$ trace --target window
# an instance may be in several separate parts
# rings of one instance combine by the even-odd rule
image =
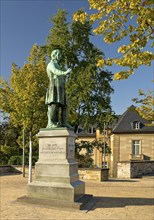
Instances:
[[[132,143],[132,154],[135,155],[140,155],[140,140],[133,140]]]
[[[135,122],[131,122],[131,126],[133,130],[134,129],[137,130],[141,128],[141,123],[137,121],[133,121]]]
[[[103,167],[108,168],[108,162],[104,162],[106,163],[102,162],[102,168],[105,168]]]
[[[88,131],[88,132],[92,134],[96,133],[96,129],[95,128],[91,126]]]
[[[140,122],[135,122],[134,125],[134,129],[140,129]]]

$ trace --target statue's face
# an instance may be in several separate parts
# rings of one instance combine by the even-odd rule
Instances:
[[[60,52],[56,54],[58,55],[56,57],[58,61],[59,61],[61,57]]]
[[[61,57],[60,51],[58,50],[56,50],[52,52],[51,55],[52,60],[56,60],[59,61]]]

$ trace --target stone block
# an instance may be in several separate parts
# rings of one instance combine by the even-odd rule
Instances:
[[[39,158],[35,165],[35,177],[34,181],[28,184],[28,198],[35,199],[40,199],[54,201],[58,204],[58,201],[62,201],[67,204],[76,202],[83,197],[85,197],[85,183],[79,180],[78,169],[78,165],[75,159],[75,140],[76,136],[74,132],[66,128],[56,129],[41,129],[37,136],[38,136],[39,140]]]

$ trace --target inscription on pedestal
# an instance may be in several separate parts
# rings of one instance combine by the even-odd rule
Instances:
[[[49,138],[51,139],[45,138],[47,139],[42,139],[40,140],[39,155],[39,159],[44,160],[53,160],[62,159],[66,159],[66,139],[64,138]]]
[[[39,153],[43,153],[48,154],[49,153],[50,154],[65,153],[64,147],[62,146],[60,146],[56,144],[48,144],[44,146],[43,145],[41,152]]]

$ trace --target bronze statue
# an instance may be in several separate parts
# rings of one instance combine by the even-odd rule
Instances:
[[[60,56],[60,52],[57,48],[57,50],[52,51],[51,56],[51,60],[47,66],[47,74],[49,78],[49,86],[47,90],[46,96],[46,100],[45,102],[48,106],[48,111],[47,113],[48,117],[48,121],[47,128],[66,127],[72,127],[68,124],[67,113],[67,101],[65,87],[65,75],[72,71],[71,70],[70,68],[66,71],[62,71],[58,63],[59,59],[60,61],[61,54]],[[61,121],[59,120],[59,116],[61,113]]]

